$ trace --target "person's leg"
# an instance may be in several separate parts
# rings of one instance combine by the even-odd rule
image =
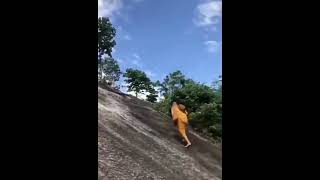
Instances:
[[[188,138],[187,135],[186,135],[186,138],[187,138],[187,142],[189,143],[187,145],[186,147],[187,147],[191,145],[191,143],[190,140]],[[185,132],[188,132],[188,125],[185,125],[186,126],[186,131]],[[187,134],[185,133],[185,134]]]
[[[185,138],[187,142],[187,145],[184,146],[187,147],[191,145],[191,143],[188,138],[186,134],[184,134],[184,138]]]
[[[182,122],[178,122],[178,125],[179,131],[181,135],[185,140],[187,143],[188,144],[184,146],[187,147],[191,145],[191,143],[188,138],[186,134],[186,127],[187,125],[186,124]]]

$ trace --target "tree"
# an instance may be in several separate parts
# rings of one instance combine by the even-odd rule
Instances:
[[[215,139],[220,138],[221,138],[222,134],[222,114],[219,110],[219,105],[213,102],[213,103],[208,104],[204,104],[200,107],[198,111],[191,113],[189,117],[190,119],[190,123],[192,127],[201,131],[209,135]]]
[[[219,80],[213,81],[212,86],[215,90],[215,91],[220,92],[222,91],[222,75],[220,75],[219,78]]]
[[[109,19],[110,18],[103,17],[99,17],[98,20],[98,63],[100,66],[100,76],[102,79],[102,71],[103,61],[102,56],[106,54],[107,55],[110,57],[112,57],[112,49],[116,44],[114,38],[116,34],[116,30],[112,25]]]
[[[105,82],[112,83],[119,81],[121,73],[119,65],[117,61],[112,58],[106,57],[104,60],[102,67],[103,73],[104,76],[100,78]]]
[[[214,81],[212,86],[216,94],[216,99],[217,101],[222,103],[222,77],[220,74],[219,79],[220,80]]]
[[[137,94],[143,91],[148,91],[152,85],[152,83],[151,81],[143,71],[133,69],[129,68],[130,69],[127,69],[123,76],[124,77],[126,78],[125,81],[128,85],[128,91],[134,91],[137,98]]]
[[[169,94],[170,94],[183,87],[188,83],[192,81],[191,79],[186,79],[184,75],[183,75],[181,71],[177,70],[178,71],[175,71],[166,76],[162,83],[159,81],[156,82],[157,86],[161,87],[160,88],[160,92],[167,98]]]
[[[160,102],[155,105],[156,109],[170,116],[170,110],[171,106],[174,101],[185,105],[189,114],[190,125],[196,130],[211,136],[215,139],[220,139],[222,134],[222,96],[215,89],[204,84],[197,83],[191,80],[186,80],[184,84],[179,88],[172,92],[168,91],[167,98]]]
[[[155,87],[152,87],[147,91],[151,94],[147,95],[147,101],[152,102],[153,103],[157,101],[157,96],[158,98],[157,91],[153,88]]]
[[[184,101],[180,103],[184,103],[190,112],[194,112],[198,110],[201,105],[210,103],[214,102],[216,95],[213,89],[206,85],[193,82],[194,83],[189,83],[184,86],[183,88],[179,89],[176,91],[170,96],[171,102],[176,101]]]
[[[182,88],[176,91],[170,96],[171,100],[170,102],[175,101],[179,101],[186,105],[187,108],[190,113],[189,120],[190,118],[190,125],[197,130],[210,136],[215,139],[220,139],[222,134],[222,97],[220,93],[215,90],[215,89],[204,84],[196,83],[188,83]]]

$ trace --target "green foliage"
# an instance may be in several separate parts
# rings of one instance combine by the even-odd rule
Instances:
[[[152,83],[151,81],[146,75],[143,71],[133,69],[129,68],[129,70],[128,68],[123,76],[127,79],[125,79],[125,82],[129,84],[128,87],[128,91],[132,91],[135,92],[137,98],[137,94],[143,91],[150,91],[150,90],[152,87]]]
[[[150,93],[146,96],[147,98],[146,100],[153,103],[157,101],[157,96],[158,98],[157,92],[154,87],[156,86],[156,83],[154,83],[149,79],[145,73],[145,72],[139,70],[128,68],[123,76],[127,79],[125,79],[125,82],[129,84],[128,87],[128,91],[132,91],[135,92],[137,98],[137,94],[143,92],[147,92]]]
[[[161,84],[160,81],[157,81],[156,83],[159,87],[160,85],[160,92],[166,97],[170,94],[174,92],[180,88],[181,88],[185,85],[186,81],[185,76],[180,72],[182,71],[176,71],[172,73],[171,73],[165,77],[165,78]]]
[[[193,112],[197,111],[199,107],[203,104],[211,103],[213,102],[215,98],[215,94],[212,88],[209,87],[205,85],[193,82],[185,85],[183,88],[179,89],[172,94],[171,99],[172,97],[172,102],[175,101],[179,103],[179,101],[186,106],[189,112]]]
[[[116,30],[112,25],[109,19],[110,18],[103,17],[99,17],[98,20],[98,52],[99,56],[106,54],[110,57],[112,57],[111,52],[112,54],[112,49],[116,44],[114,38],[116,34]]]
[[[103,72],[105,67],[104,64],[104,62],[102,58],[105,54],[109,56],[107,57],[112,57],[112,49],[116,44],[114,38],[116,34],[116,30],[112,25],[109,19],[110,18],[103,17],[99,17],[98,20],[98,67],[99,65],[98,72],[98,80],[101,81],[103,76],[102,75]]]
[[[212,87],[203,84],[197,83],[190,79],[186,79],[181,73],[180,71],[176,71],[176,73],[172,73],[167,76],[163,83],[157,82],[156,83],[159,87],[159,83],[163,87],[167,87],[167,89],[163,88],[163,89],[167,90],[164,94],[166,95],[164,100],[156,104],[155,108],[160,111],[170,116],[171,114],[170,110],[171,106],[174,101],[185,105],[189,113],[190,125],[196,130],[211,136],[215,139],[220,139],[222,134],[222,91],[222,87],[221,80],[216,86]]]
[[[153,103],[157,101],[157,96],[158,98],[157,91],[153,88],[155,87],[151,87],[148,92],[151,94],[147,95],[147,101],[152,102]]]
[[[155,104],[155,108],[156,110],[166,114],[166,115],[171,116],[171,106],[170,99],[167,98]]]
[[[222,115],[219,109],[221,108],[219,104],[213,103],[209,103],[211,104],[205,104],[200,107],[196,112],[191,113],[189,117],[191,126],[195,128],[196,129],[201,130],[210,135],[214,138],[221,137],[222,133],[221,125],[222,123]]]
[[[113,83],[119,81],[121,73],[119,65],[117,61],[112,58],[108,58],[106,57],[103,62],[102,67],[102,69],[104,76],[102,79],[102,81],[109,82]]]
[[[214,125],[209,127],[208,131],[210,136],[215,139],[220,140],[221,140],[222,136],[222,124],[216,124]]]

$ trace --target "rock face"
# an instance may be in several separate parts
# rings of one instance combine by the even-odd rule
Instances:
[[[186,149],[181,143],[181,139],[170,118],[154,110],[149,103],[127,95],[113,91],[98,88],[98,165],[99,167],[98,172],[99,180],[131,180],[135,179],[148,180],[186,180],[209,180],[221,179],[221,147],[212,143],[190,129],[189,135],[192,146]]]

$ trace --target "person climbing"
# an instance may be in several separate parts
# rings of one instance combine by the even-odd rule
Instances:
[[[188,147],[192,144],[191,143],[188,138],[186,134],[186,132],[188,124],[188,119],[187,117],[188,113],[186,110],[185,106],[181,104],[176,103],[178,102],[173,102],[171,109],[172,118],[174,122],[174,123],[178,128],[178,130],[180,134],[184,139],[187,143],[188,144],[184,146],[187,147]]]

